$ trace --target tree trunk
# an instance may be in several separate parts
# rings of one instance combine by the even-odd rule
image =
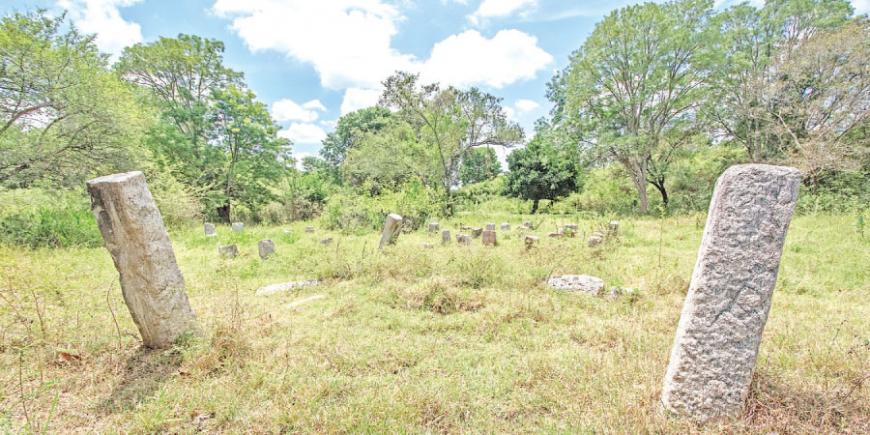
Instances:
[[[663,180],[660,180],[655,182],[651,182],[650,184],[654,185],[659,192],[662,198],[662,202],[665,208],[667,208],[669,203],[669,196],[665,184]]]
[[[633,180],[638,192],[638,207],[640,213],[645,214],[648,212],[648,199],[646,189],[646,180],[644,174],[643,174],[633,176]]]
[[[229,200],[227,202],[216,209],[216,211],[221,222],[228,223],[230,222],[230,216],[231,206]]]
[[[531,211],[531,214],[535,215],[539,207],[539,199],[534,199]]]

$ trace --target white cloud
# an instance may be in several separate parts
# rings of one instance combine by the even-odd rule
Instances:
[[[520,111],[525,112],[529,112],[534,110],[541,106],[535,101],[528,99],[518,99],[513,105]]]
[[[518,12],[526,11],[537,6],[537,0],[483,0],[477,10],[467,17],[471,23],[477,25],[486,19],[493,18],[506,17]]]
[[[870,0],[852,0],[852,4],[855,9],[856,14],[861,14],[870,13]]]
[[[490,39],[475,31],[468,31],[448,37],[433,46],[431,56],[427,61],[399,51],[390,46],[393,38],[398,32],[397,24],[404,18],[396,7],[381,0],[334,0],[317,2],[309,0],[216,0],[213,9],[218,15],[233,20],[231,25],[251,51],[272,50],[286,54],[289,58],[311,65],[319,75],[323,87],[339,90],[348,89],[370,90],[379,88],[383,80],[398,70],[421,73],[427,81],[435,80],[456,86],[483,85],[502,87],[520,80],[532,78],[542,68],[552,62],[552,56],[538,46],[536,38],[518,30],[502,30]],[[505,9],[488,7],[483,11],[489,16]],[[536,2],[520,0],[520,8]],[[348,103],[347,107],[359,107]]]
[[[301,105],[289,99],[282,99],[273,103],[271,107],[271,114],[278,122],[291,121],[297,121],[312,122],[318,119],[319,115],[318,111],[325,111],[326,109],[319,100],[311,100]]]
[[[142,0],[58,0],[56,5],[67,10],[70,18],[79,30],[85,33],[96,34],[95,43],[101,51],[108,52],[116,59],[126,47],[143,41],[140,24],[125,20],[120,13],[119,8],[130,6]]]
[[[326,136],[326,132],[320,127],[315,124],[309,123],[292,123],[287,127],[279,131],[277,136],[291,140],[295,144],[319,144]]]
[[[348,88],[345,92],[340,110],[342,115],[361,109],[376,105],[380,97],[381,93],[378,89]]]
[[[485,38],[477,30],[469,30],[449,37],[435,44],[430,58],[425,64],[421,75],[425,81],[439,81],[462,87],[477,84],[483,84],[496,88],[501,88],[517,81],[534,78],[537,72],[553,62],[553,57],[537,45],[537,38],[515,29],[499,31],[492,39]]]

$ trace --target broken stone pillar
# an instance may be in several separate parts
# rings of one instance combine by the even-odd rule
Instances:
[[[437,233],[439,230],[439,223],[435,222],[431,222],[433,223],[429,223],[428,228],[428,232],[431,233]]]
[[[161,348],[171,345],[180,335],[197,329],[195,317],[186,295],[184,279],[178,267],[171,242],[164,226],[163,221],[141,172],[137,171],[95,178],[86,183],[92,202],[92,208],[107,249],[110,253],[117,270],[124,299],[146,347]]]
[[[510,231],[511,227],[512,226],[508,223],[503,223],[500,225],[500,229],[503,231]]]
[[[470,229],[472,238],[477,238],[481,237],[483,230],[484,229],[477,227],[475,227]]]
[[[386,218],[379,246],[381,250],[387,245],[391,245],[395,243],[399,236],[401,230],[403,219],[399,214],[390,213]]]
[[[275,245],[273,241],[268,239],[266,240],[262,240],[258,242],[258,252],[261,259],[266,259],[273,255],[275,251]]]
[[[205,223],[204,226],[204,232],[207,237],[217,236],[216,235],[216,229],[213,223]]]
[[[495,230],[485,230],[482,234],[482,242],[484,246],[497,246],[497,235]]]
[[[231,259],[237,257],[239,252],[237,245],[233,244],[234,245],[219,246],[218,249],[219,255],[223,258]]]
[[[610,221],[608,227],[608,236],[618,236],[619,226],[620,225],[619,221]]]
[[[468,246],[471,244],[471,240],[472,240],[470,236],[463,234],[457,234],[456,238],[458,244],[464,246]]]
[[[529,235],[527,235],[524,239],[525,246],[526,250],[528,250],[538,243],[539,239],[537,236]]]
[[[600,245],[604,240],[604,236],[602,233],[598,232],[593,232],[589,237],[587,240],[587,246],[590,247],[594,247]]]
[[[784,240],[796,202],[801,178],[798,170],[787,167],[752,164],[733,166],[726,170],[716,183],[697,260],[683,308],[671,353],[661,398],[664,408],[672,413],[701,422],[721,417],[733,416],[741,411],[749,391],[762,334],[771,304],[771,297],[777,277]]]
[[[442,231],[442,245],[445,245],[450,243],[451,239],[451,235],[449,230],[446,230]]]
[[[485,230],[490,231],[495,231],[496,227],[497,226],[493,223],[487,223],[485,226]]]
[[[232,224],[232,231],[237,233],[241,233],[242,232],[244,228],[244,224],[241,222],[235,222],[233,223]]]

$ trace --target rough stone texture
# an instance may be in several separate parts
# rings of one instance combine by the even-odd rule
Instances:
[[[503,223],[500,225],[500,229],[503,231],[510,231],[511,227],[512,226],[508,223]]]
[[[436,233],[438,232],[440,228],[439,223],[435,222],[433,222],[428,225],[428,232],[431,233]]]
[[[317,280],[307,280],[305,281],[297,281],[282,283],[268,285],[257,289],[256,292],[257,295],[269,295],[282,292],[285,292],[293,289],[302,287],[315,286],[321,283]]]
[[[235,258],[239,253],[237,245],[232,244],[234,245],[219,246],[218,251],[220,256],[224,258]]]
[[[442,231],[442,245],[445,245],[450,243],[451,239],[451,234],[449,230],[446,230]]]
[[[399,214],[390,213],[386,218],[379,245],[379,249],[383,249],[385,246],[395,244],[401,231],[403,219]]]
[[[608,236],[616,236],[618,235],[620,222],[618,221],[610,221],[608,227]]]
[[[204,231],[205,235],[209,237],[216,236],[216,229],[213,223],[205,223],[204,226]]]
[[[241,233],[242,232],[244,228],[244,224],[241,222],[235,222],[233,223],[232,224],[232,231],[237,233]]]
[[[595,232],[591,234],[587,240],[587,246],[590,247],[594,247],[600,245],[604,240],[604,235],[599,232]]]
[[[333,240],[332,238],[325,238],[320,241],[321,245],[327,246],[332,244]]]
[[[305,228],[305,232],[308,233],[313,233],[315,232],[315,228],[312,226],[308,226]]]
[[[159,348],[170,346],[181,334],[197,329],[195,317],[186,294],[184,280],[175,258],[174,252],[160,213],[147,186],[145,178],[140,171],[98,177],[86,183],[92,202],[92,208],[106,246],[119,273],[123,297],[146,347]]]
[[[559,238],[563,237],[563,233],[558,231],[554,232],[552,232],[548,234],[548,237],[553,238]]]
[[[801,173],[793,168],[755,164],[734,166],[725,171],[716,184],[697,260],[678,326],[664,383],[661,401],[666,410],[701,422],[717,418],[732,416],[741,411],[748,393],[779,267],[783,244],[798,194]]]
[[[599,295],[604,287],[604,281],[599,278],[587,275],[563,275],[561,276],[553,276],[548,281],[548,285],[552,288],[565,291],[580,292],[592,295]]]
[[[526,250],[528,250],[538,243],[539,239],[537,236],[529,235],[527,235],[524,239],[525,246]]]
[[[485,230],[482,234],[482,242],[484,246],[497,246],[497,234],[495,230]]]
[[[482,228],[476,227],[475,228],[471,228],[471,236],[474,238],[478,238],[482,236],[483,230]]]
[[[461,234],[457,234],[456,239],[457,237],[457,244],[465,246],[469,246],[471,243],[472,238],[468,235],[463,234],[459,233]]]
[[[258,251],[259,255],[262,259],[266,259],[275,253],[275,245],[273,241],[268,239],[266,240],[262,240],[258,242]]]
[[[485,230],[490,231],[495,231],[496,229],[496,224],[494,223],[487,223],[485,226]]]

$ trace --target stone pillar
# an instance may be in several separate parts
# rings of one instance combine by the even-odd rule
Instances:
[[[401,230],[403,219],[400,215],[392,213],[386,217],[382,234],[379,245],[379,249],[383,249],[387,245],[395,244],[396,241],[399,236]]]
[[[435,222],[431,222],[433,223],[429,223],[428,228],[428,232],[433,234],[438,232],[440,227],[439,228],[439,223]]]
[[[223,258],[231,259],[237,257],[239,253],[237,245],[231,244],[232,245],[219,246],[218,251],[219,255]]]
[[[216,229],[213,223],[205,223],[204,226],[204,232],[207,237],[217,236],[216,235]]]
[[[272,240],[266,239],[267,240],[262,240],[258,242],[258,252],[260,257],[265,260],[275,253],[275,245]]]
[[[538,236],[528,235],[524,238],[525,247],[527,251],[528,250],[535,246],[538,242],[539,240]]]
[[[502,223],[500,227],[501,230],[504,231],[510,231],[511,227],[512,226],[508,223]]]
[[[235,222],[233,223],[232,224],[232,231],[237,233],[241,233],[242,232],[244,228],[244,224],[241,222]]]
[[[483,229],[478,227],[474,227],[470,229],[471,233],[471,236],[474,238],[478,238],[482,236]]]
[[[762,334],[771,304],[771,297],[776,281],[785,237],[796,201],[801,177],[798,170],[787,167],[754,164],[733,166],[725,171],[716,184],[697,260],[678,326],[665,378],[661,401],[666,410],[701,422],[721,417],[733,416],[741,411],[749,391]]]
[[[468,246],[471,244],[471,240],[472,240],[470,236],[463,234],[459,233],[461,234],[457,234],[456,238],[457,240],[457,244],[463,246]]]
[[[495,223],[487,223],[485,226],[485,230],[490,231],[494,231],[496,230],[496,226]]]
[[[445,245],[450,243],[451,239],[451,235],[449,230],[446,230],[442,231],[442,245]]]
[[[315,228],[312,226],[307,226],[305,229],[305,233],[313,233],[315,232]]]
[[[485,230],[482,234],[482,242],[484,246],[497,246],[497,235],[495,230]]]
[[[92,208],[106,246],[117,269],[124,299],[146,347],[155,348],[168,347],[183,333],[197,329],[195,317],[186,295],[184,279],[177,265],[172,245],[163,223],[162,217],[154,202],[142,173],[138,171],[99,177],[87,182],[87,188],[92,201]]]

